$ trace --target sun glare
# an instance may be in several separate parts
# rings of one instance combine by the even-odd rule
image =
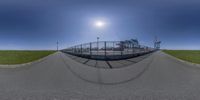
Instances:
[[[102,21],[96,21],[95,24],[96,27],[102,27],[106,24]]]

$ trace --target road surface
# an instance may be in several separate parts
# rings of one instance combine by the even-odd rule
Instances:
[[[0,69],[0,100],[200,100],[200,68],[194,66],[188,65],[171,58],[167,55],[159,51],[154,53],[149,57],[145,59],[149,61],[149,64],[145,65],[147,67],[143,73],[136,78],[123,83],[110,85],[106,84],[100,84],[87,81],[79,77],[72,72],[69,68],[69,66],[65,60],[69,58],[62,53],[58,52],[50,56],[45,60],[39,63],[19,68],[13,69]],[[132,66],[134,67],[134,63]]]

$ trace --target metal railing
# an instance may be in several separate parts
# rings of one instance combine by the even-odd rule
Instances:
[[[148,53],[155,51],[155,49],[150,47],[145,46],[133,43],[129,43],[122,41],[100,41],[98,42],[93,42],[77,45],[74,46],[66,49],[60,50],[63,52],[78,56],[83,57],[94,59],[110,60],[115,59],[123,59]]]

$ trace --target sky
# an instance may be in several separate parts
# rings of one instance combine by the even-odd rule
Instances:
[[[78,44],[96,41],[97,37],[100,37],[100,41],[118,41],[130,39],[139,39],[140,44],[152,47],[155,36],[162,41],[161,46],[162,49],[191,49],[200,50],[200,0],[33,0],[0,0],[0,50],[51,50],[56,49],[56,42],[59,41],[59,48],[62,49]],[[94,26],[96,21],[102,21],[105,25],[101,27]]]

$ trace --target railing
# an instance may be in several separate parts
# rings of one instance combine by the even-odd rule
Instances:
[[[124,59],[148,53],[155,51],[155,49],[150,47],[145,46],[133,43],[127,43],[123,41],[100,41],[98,42],[93,42],[77,45],[66,49],[60,50],[63,52],[78,56],[88,58],[94,59],[107,60]]]

